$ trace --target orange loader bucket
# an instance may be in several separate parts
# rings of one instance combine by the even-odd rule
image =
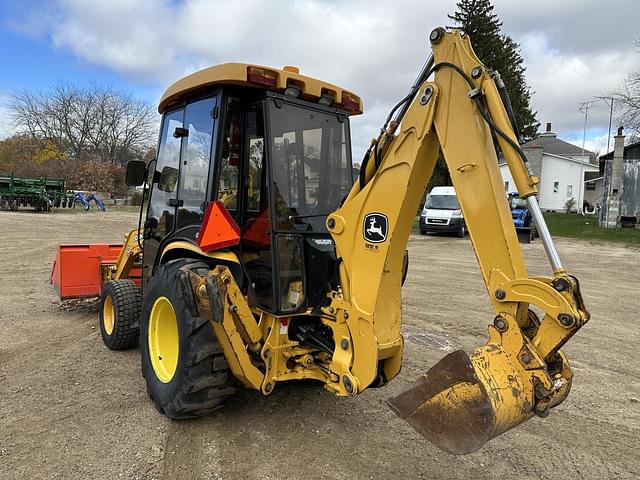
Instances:
[[[115,264],[123,245],[119,244],[60,244],[58,248],[52,269],[50,280],[58,296],[61,300],[86,297],[95,297],[100,295],[102,287],[102,266]]]

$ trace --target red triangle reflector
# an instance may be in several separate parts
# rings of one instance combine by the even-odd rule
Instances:
[[[240,240],[240,229],[221,201],[209,202],[205,216],[196,240],[200,248],[204,251],[210,251],[232,246],[237,245]]]

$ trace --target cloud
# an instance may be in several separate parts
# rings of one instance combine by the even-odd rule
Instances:
[[[601,130],[587,129],[586,134],[583,130],[568,132],[567,131],[563,137],[564,140],[577,146],[582,147],[584,139],[584,148],[589,151],[602,155],[607,153],[608,139],[608,133],[606,129],[602,132]],[[609,151],[613,150],[614,141],[613,137],[616,133],[612,126],[611,137],[609,140]]]
[[[493,0],[496,11],[504,23],[503,29],[517,41],[522,34],[537,32],[543,34],[552,45],[559,46],[563,52],[570,54],[586,54],[601,51],[633,50],[633,43],[640,35],[637,20],[640,9],[637,0],[618,0],[614,3],[597,0],[540,0],[532,1],[508,0]]]
[[[69,51],[81,59],[110,68],[133,81],[165,86],[180,76],[203,66],[230,61],[241,61],[278,66],[289,64],[298,65],[302,72],[343,86],[360,94],[365,102],[366,114],[352,122],[354,158],[358,158],[376,133],[389,108],[405,94],[428,54],[427,35],[434,26],[452,24],[446,15],[456,7],[450,0],[404,0],[393,2],[358,0],[343,2],[327,0],[268,1],[152,0],[95,2],[90,0],[60,0],[42,4],[36,13],[30,11],[21,25],[22,30],[48,38],[55,47]],[[593,0],[539,0],[533,3],[514,0],[495,0],[495,11],[503,22],[503,30],[521,45],[527,71],[526,76],[533,90],[532,105],[541,123],[552,122],[559,135],[582,129],[583,116],[578,110],[578,103],[606,93],[621,83],[631,68],[640,68],[640,57],[634,48],[633,39],[640,36],[636,21],[640,8],[635,0],[619,0],[615,5]],[[590,112],[589,127],[607,131],[608,109],[603,103]]]
[[[555,47],[551,47],[545,35],[541,33],[523,35],[521,40],[523,56],[527,62],[527,79],[534,93],[533,104],[538,113],[538,118],[541,123],[552,122],[555,131],[582,130],[584,121],[584,114],[579,111],[579,104],[586,101],[596,100],[594,108],[589,110],[587,127],[598,126],[603,129],[607,129],[610,110],[606,100],[597,100],[596,96],[607,96],[614,88],[620,84],[627,74],[627,69],[635,65],[640,66],[640,56],[630,48],[626,50],[604,51],[576,54],[569,54]]]

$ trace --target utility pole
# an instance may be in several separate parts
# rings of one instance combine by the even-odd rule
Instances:
[[[595,105],[597,101],[586,101],[579,104],[579,110],[585,114],[584,119],[583,138],[582,151],[582,155],[584,155],[585,146],[586,138],[586,128],[588,115],[588,111],[593,108],[597,108]]]
[[[609,153],[611,133],[612,117],[614,101],[613,97],[600,96],[596,96],[596,98],[597,98],[604,101],[610,101],[610,110],[609,123],[608,130],[607,149],[606,153]]]

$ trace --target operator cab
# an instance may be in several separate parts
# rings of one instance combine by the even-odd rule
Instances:
[[[252,66],[245,66],[246,82],[226,78],[195,89],[195,83],[206,83],[200,76],[185,86],[186,78],[171,86],[161,101],[160,110],[163,115],[156,162],[149,163],[148,182],[151,188],[144,230],[143,276],[145,284],[158,264],[170,260],[177,241],[195,243],[209,203],[219,200],[239,228],[240,243],[220,249],[237,255],[240,265],[228,256],[214,262],[227,265],[254,305],[272,313],[285,314],[306,311],[307,307],[321,304],[324,293],[337,286],[337,272],[334,245],[325,225],[327,215],[337,209],[352,186],[352,166],[348,115],[361,112],[359,98],[329,84],[324,88],[316,88],[319,81],[298,75],[296,71],[258,70],[278,74],[275,85],[267,85],[268,77],[251,77]],[[350,111],[344,105],[357,98],[357,108]],[[228,65],[208,69],[210,78],[217,78],[211,71]],[[336,103],[337,94],[342,94],[342,103]]]

